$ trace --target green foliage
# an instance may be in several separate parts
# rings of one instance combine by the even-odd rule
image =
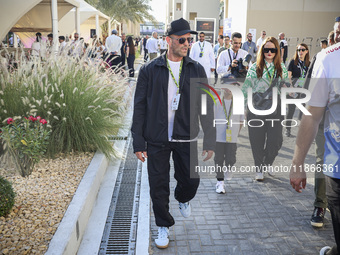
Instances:
[[[149,4],[149,0],[85,0],[90,4],[94,6],[98,9],[112,18],[120,22],[129,20],[133,22],[143,23],[145,20],[149,20],[155,23],[155,18],[150,14],[151,8]]]
[[[57,153],[61,152],[101,150],[108,157],[115,153],[111,143],[106,137],[113,135],[123,124],[122,115],[125,109],[124,94],[128,85],[125,78],[119,73],[115,73],[105,68],[105,64],[99,60],[94,61],[87,58],[88,52],[80,59],[65,55],[57,56],[52,56],[43,62],[38,59],[28,61],[23,56],[17,69],[12,72],[0,72],[0,121],[4,124],[7,118],[13,116],[44,116],[48,122],[47,126],[51,129],[47,151],[48,156],[52,157]]]
[[[0,217],[4,217],[8,215],[13,207],[14,206],[15,198],[15,192],[13,191],[12,184],[8,181],[2,177],[0,175]]]
[[[31,174],[33,170],[35,164],[38,163],[46,151],[50,132],[46,127],[47,122],[39,116],[37,118],[30,116],[29,118],[25,118],[20,121],[18,120],[14,121],[12,118],[8,118],[7,121],[8,125],[2,128],[1,131],[0,137],[4,141],[7,148],[13,159],[18,171],[21,176],[25,177]]]

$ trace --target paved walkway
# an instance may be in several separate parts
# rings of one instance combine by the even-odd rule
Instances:
[[[201,182],[196,197],[191,201],[192,209],[192,216],[184,220],[179,211],[178,203],[173,196],[173,191],[176,183],[173,177],[173,168],[172,168],[170,185],[171,195],[170,210],[175,219],[176,223],[170,230],[170,244],[167,249],[161,250],[155,247],[154,240],[157,236],[157,227],[154,222],[153,214],[151,209],[151,235],[150,254],[213,254],[262,255],[266,254],[271,255],[287,254],[310,255],[318,254],[321,247],[334,244],[334,239],[329,211],[326,214],[324,227],[320,229],[314,229],[310,224],[310,218],[313,210],[314,192],[314,174],[309,174],[307,187],[302,194],[294,192],[289,184],[289,173],[278,173],[274,178],[266,175],[263,183],[254,181],[254,173],[236,173],[231,181],[226,182],[226,194],[215,194],[215,186],[216,180],[214,175],[201,174]],[[237,167],[253,164],[247,129],[243,128],[240,135],[240,141],[237,153]],[[277,166],[282,165],[289,166],[293,155],[297,128],[291,130],[294,136],[289,138],[284,137],[284,143],[274,164]],[[306,162],[310,164],[314,163],[314,146],[313,144]]]

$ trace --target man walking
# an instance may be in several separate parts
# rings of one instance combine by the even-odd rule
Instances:
[[[279,42],[281,53],[281,60],[285,65],[286,61],[288,54],[288,44],[286,40],[285,39],[285,35],[284,33],[280,33],[279,36],[280,44]]]
[[[147,43],[149,37],[148,36],[147,34],[146,36],[143,40],[143,43],[142,43],[144,51],[144,62],[146,62],[148,58],[148,51],[146,47],[146,43]]]
[[[161,55],[168,49],[168,45],[165,39],[166,39],[166,36],[162,36],[162,39],[159,40],[160,49],[160,53]]]
[[[146,44],[146,48],[148,51],[149,55],[149,59],[150,61],[157,57],[158,46],[159,42],[157,38],[157,32],[153,32],[151,38],[147,40]]]
[[[247,37],[247,41],[243,43],[242,48],[244,50],[248,52],[252,57],[251,61],[254,62],[256,61],[256,58],[257,48],[255,44],[252,40],[252,36],[253,37],[251,33],[248,33]]]
[[[122,45],[120,50],[121,52],[121,57],[120,64],[121,66],[125,66],[126,58],[126,51],[125,53],[126,47],[126,37],[125,33],[122,33],[121,37]]]
[[[203,156],[207,153],[206,161],[212,157],[216,139],[216,134],[213,124],[213,100],[207,100],[206,115],[200,115],[201,103],[201,96],[204,92],[200,89],[201,83],[195,82],[194,78],[203,78],[203,83],[207,83],[206,76],[204,69],[200,64],[187,57],[187,52],[191,33],[197,33],[191,30],[188,22],[182,18],[171,22],[168,28],[166,40],[169,46],[168,52],[141,67],[137,82],[134,103],[134,109],[132,130],[134,153],[143,163],[147,157],[150,191],[156,223],[158,227],[158,237],[155,241],[157,248],[167,248],[169,244],[169,229],[175,222],[169,211],[169,197],[170,193],[169,186],[170,159],[171,153],[174,162],[175,178],[177,182],[174,194],[176,199],[179,203],[179,209],[183,217],[189,217],[191,213],[191,206],[189,202],[195,196],[199,183],[199,177],[193,168],[198,165],[197,144],[197,138],[199,130],[199,119],[202,125],[204,133],[203,146]]]
[[[206,33],[202,32],[199,35],[199,41],[193,44],[193,45],[190,52],[190,58],[191,58],[199,62],[204,68],[208,79],[211,78],[211,72],[214,72],[215,68],[215,61],[213,49],[210,43],[211,42],[205,41],[205,34]]]
[[[264,42],[266,34],[266,31],[261,31],[261,37],[257,40],[256,47],[257,45],[257,50],[259,50],[259,49],[262,45],[263,41]]]
[[[323,168],[326,184],[326,194],[332,218],[332,222],[336,245],[332,247],[327,246],[321,249],[320,255],[336,255],[340,254],[340,157],[340,135],[339,131],[340,123],[340,85],[339,81],[340,75],[340,66],[339,62],[340,56],[340,20],[334,24],[334,40],[338,43],[319,53],[316,61],[314,67],[311,81],[309,86],[312,93],[308,109],[311,115],[304,115],[301,121],[296,143],[292,166],[290,173],[290,183],[294,189],[299,192],[306,187],[306,174],[304,168],[304,161],[313,140],[317,134],[318,126],[325,113],[324,129],[325,139],[325,147]]]
[[[115,69],[118,65],[119,66],[121,58],[121,52],[122,42],[121,38],[117,36],[118,32],[118,31],[114,29],[112,32],[111,36],[107,37],[106,39],[105,46],[109,55],[107,61],[111,68],[111,69]]]

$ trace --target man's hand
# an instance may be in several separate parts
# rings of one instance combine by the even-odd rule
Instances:
[[[135,152],[136,157],[143,162],[145,162],[145,158],[147,158],[147,152],[145,151],[141,151],[143,152]]]
[[[211,72],[214,72],[216,70],[213,68],[211,68]]]
[[[210,150],[206,151],[208,150],[204,150],[202,153],[202,156],[205,156],[206,152],[207,154],[206,158],[202,161],[206,161],[210,159],[213,155],[214,151]]]
[[[291,166],[290,173],[290,183],[293,188],[294,189],[298,192],[301,193],[303,188],[304,190],[306,186],[306,175],[303,164],[299,165],[294,164]]]
[[[231,66],[233,67],[237,67],[238,64],[238,60],[234,59],[232,62]]]

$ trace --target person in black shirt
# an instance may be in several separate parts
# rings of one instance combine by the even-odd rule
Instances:
[[[299,88],[303,88],[304,82],[310,63],[310,57],[308,47],[306,44],[302,43],[297,46],[297,48],[294,57],[290,62],[288,68],[288,75],[292,86]],[[296,105],[294,104],[288,104],[288,113],[286,117],[287,120],[292,119],[295,111]],[[291,121],[287,121],[287,125],[285,135],[290,138],[291,135]],[[287,98],[297,98],[301,96],[300,94],[296,93],[294,94],[290,94]]]

